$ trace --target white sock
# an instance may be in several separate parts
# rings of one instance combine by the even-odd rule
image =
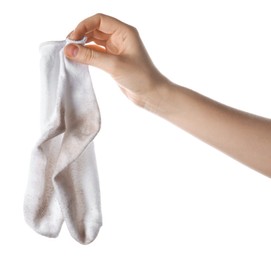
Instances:
[[[25,196],[24,211],[26,221],[36,232],[49,237],[56,237],[59,233],[64,220],[72,236],[80,243],[87,244],[94,240],[97,235],[102,224],[99,183],[94,150],[93,141],[100,128],[100,114],[87,65],[77,64],[66,59],[63,50],[67,41],[47,42],[40,46],[41,57],[42,116],[42,135],[32,154],[29,180]]]

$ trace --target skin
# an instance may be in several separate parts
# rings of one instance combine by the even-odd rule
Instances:
[[[72,44],[65,47],[65,55],[71,60],[100,68],[110,74],[127,97],[137,105],[160,116],[205,142],[244,164],[271,178],[271,120],[230,107],[215,101],[192,90],[176,84],[172,82],[159,72],[152,62],[135,28],[107,15],[97,14],[82,21],[68,37],[74,40],[80,40],[86,35],[90,44],[84,46]]]

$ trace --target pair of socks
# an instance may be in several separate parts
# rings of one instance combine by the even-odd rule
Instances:
[[[93,241],[96,237],[102,224],[99,183],[93,141],[100,128],[100,114],[87,65],[79,64],[68,60],[64,54],[64,47],[72,40],[44,42],[40,47],[41,59],[40,58],[42,100],[41,109],[41,136],[32,153],[30,167],[30,173],[24,201],[24,214],[26,222],[36,231],[44,236],[57,237],[64,220],[70,233],[74,239],[83,244],[87,244]],[[78,44],[85,44],[85,38],[81,41],[74,42]]]

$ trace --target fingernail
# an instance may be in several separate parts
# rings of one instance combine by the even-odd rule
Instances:
[[[78,53],[79,49],[78,46],[72,44],[68,44],[70,45],[67,45],[66,50],[67,55],[71,57],[76,57]]]

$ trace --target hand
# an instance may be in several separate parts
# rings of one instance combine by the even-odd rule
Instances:
[[[65,49],[65,55],[70,59],[77,62],[95,66],[109,73],[117,82],[122,90],[128,98],[138,105],[144,106],[145,100],[154,92],[167,80],[156,68],[152,62],[144,46],[136,29],[112,17],[101,14],[97,14],[82,21],[68,37],[73,40],[79,40],[86,36],[87,38],[87,43],[95,43],[83,45],[69,44]]]

